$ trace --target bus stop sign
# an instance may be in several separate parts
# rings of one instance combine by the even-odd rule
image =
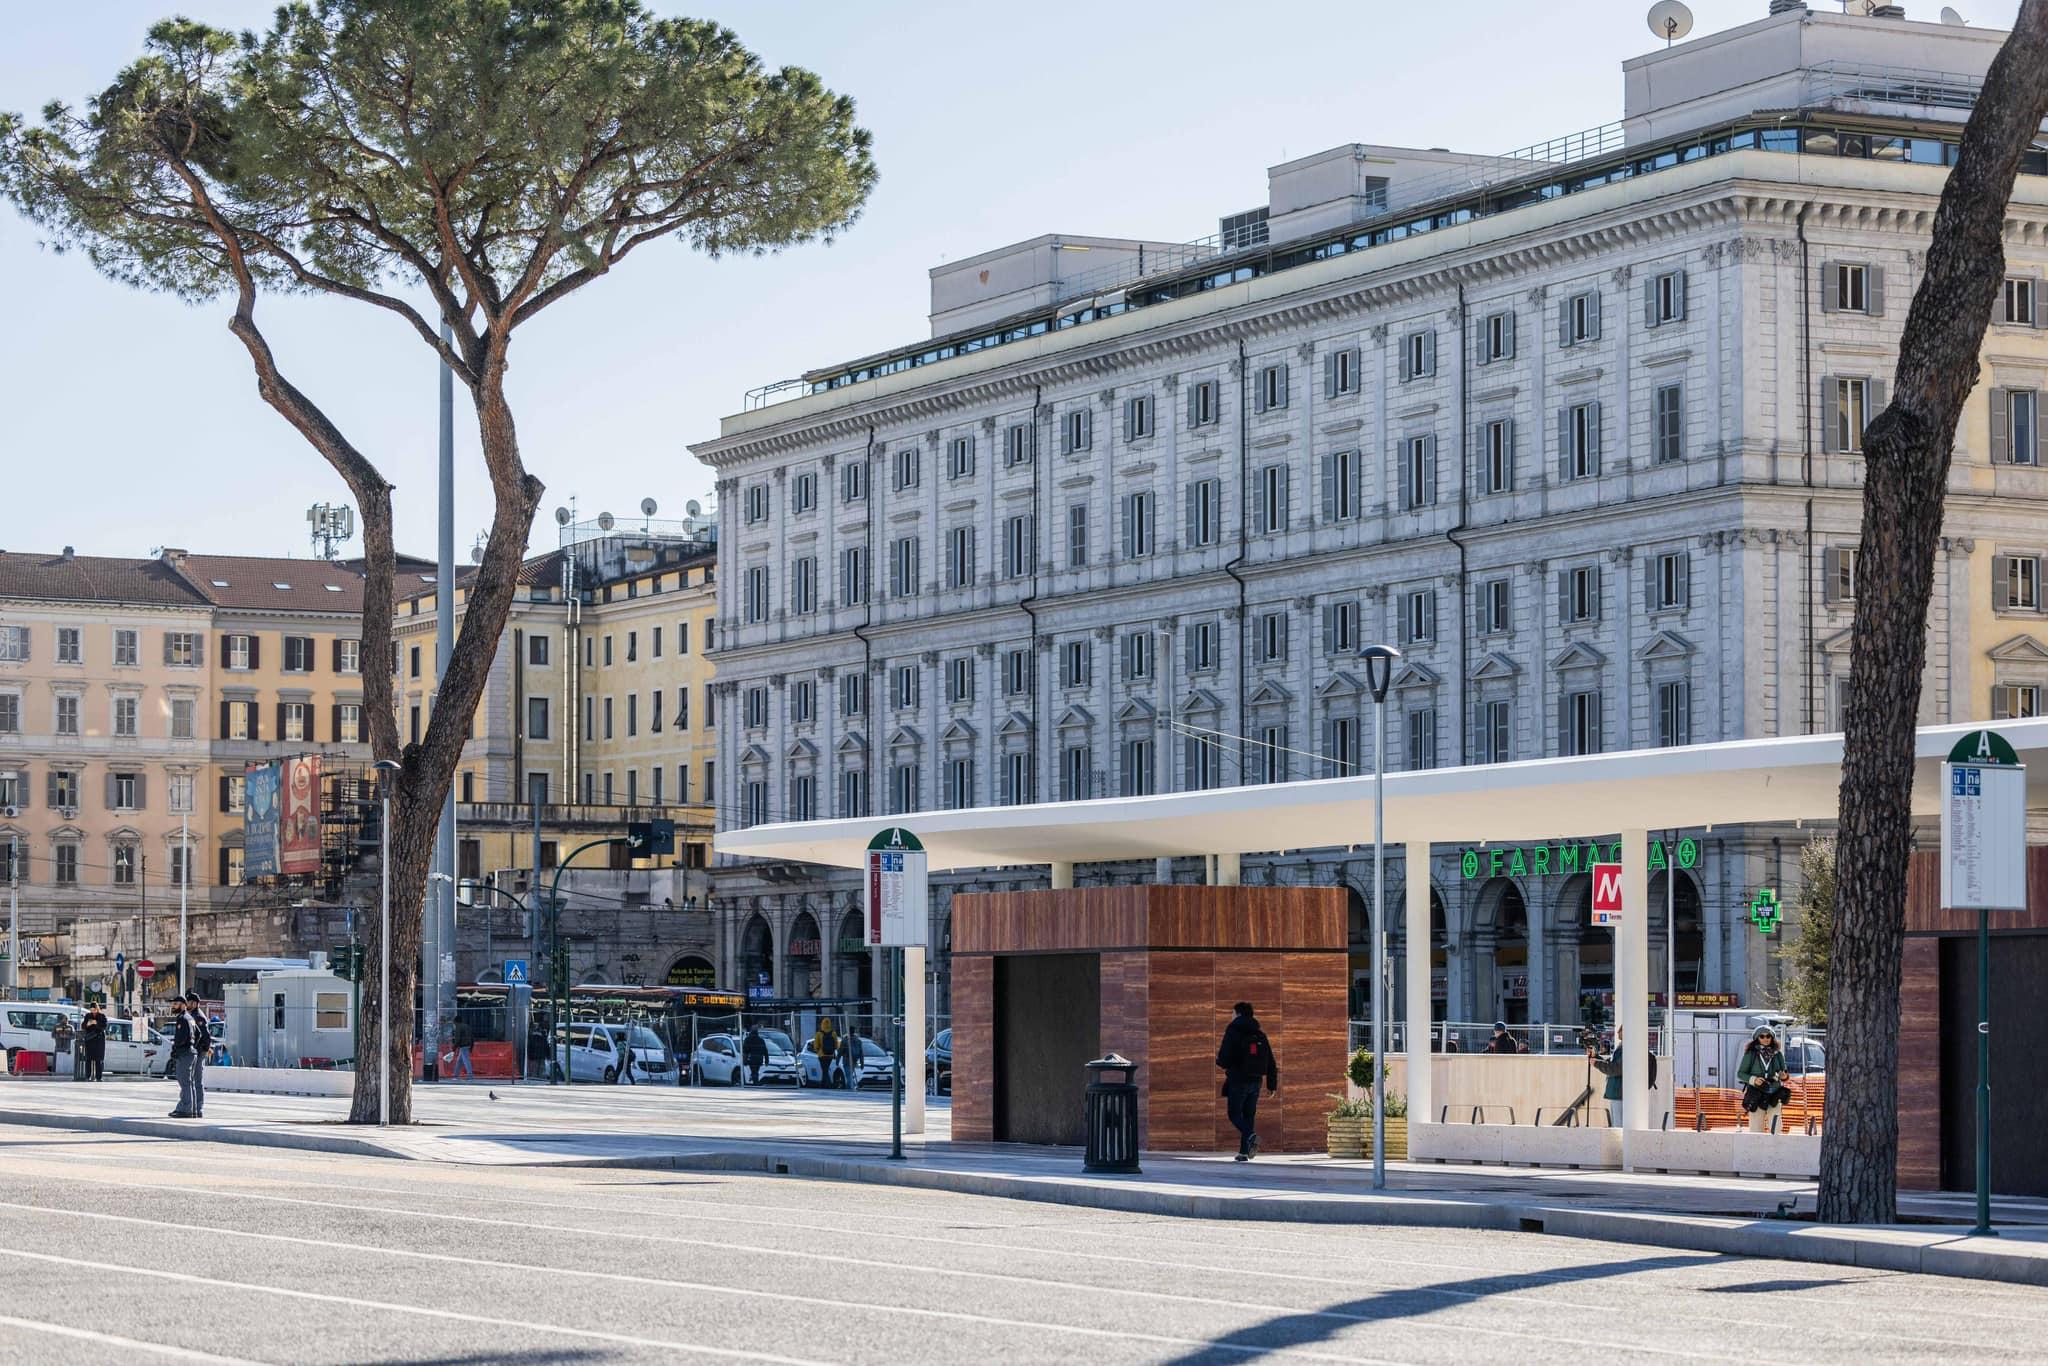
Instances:
[[[927,945],[929,934],[929,885],[926,852],[917,837],[910,831],[899,827],[882,830],[871,840],[866,853],[866,941],[869,946],[903,947]]]

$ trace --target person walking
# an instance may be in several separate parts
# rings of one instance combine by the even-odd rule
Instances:
[[[830,1088],[833,1084],[835,1063],[839,1049],[839,1039],[831,1017],[822,1017],[814,1035],[813,1048],[819,1060],[821,1085]]]
[[[760,1073],[767,1060],[767,1047],[758,1025],[749,1026],[742,1043],[742,1061],[749,1085],[759,1085]]]
[[[81,1059],[85,1079],[99,1081],[104,1080],[104,1060],[108,1027],[107,1018],[97,1005],[89,1007],[82,1023],[80,1039]]]
[[[179,1097],[176,1108],[168,1115],[173,1118],[195,1118],[197,1100],[194,1088],[194,1033],[184,1000],[173,997],[171,1004],[173,1021],[170,1072],[179,1085]]]
[[[1235,1161],[1248,1161],[1257,1155],[1260,1146],[1255,1124],[1261,1085],[1268,1094],[1278,1090],[1277,1060],[1250,1002],[1240,1001],[1233,1006],[1234,1017],[1223,1032],[1215,1062],[1225,1075],[1221,1093],[1225,1099],[1229,1121],[1238,1131],[1241,1139]]]
[[[187,1013],[193,1036],[192,1070],[193,1118],[203,1117],[204,1091],[204,1072],[210,1057],[212,1042],[209,1019],[197,990],[193,990],[186,993]]]
[[[1742,1104],[1747,1116],[1748,1131],[1754,1133],[1773,1133],[1778,1110],[1791,1097],[1786,1082],[1789,1075],[1787,1064],[1771,1026],[1763,1024],[1755,1030],[1739,1061],[1736,1076],[1743,1088]]]
[[[474,1039],[473,1030],[467,1021],[458,1015],[453,1028],[453,1038],[455,1057],[453,1073],[455,1079],[460,1079],[466,1075],[471,1080],[475,1079],[471,1055]]]

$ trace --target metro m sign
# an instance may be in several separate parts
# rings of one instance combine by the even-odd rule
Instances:
[[[1618,924],[1622,917],[1622,877],[1623,865],[1619,863],[1594,863],[1590,869],[1592,881],[1591,904],[1591,925],[1600,926]]]

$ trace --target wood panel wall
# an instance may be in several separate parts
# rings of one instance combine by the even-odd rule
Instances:
[[[1905,940],[1902,979],[1898,1085],[1899,1148],[1896,1178],[1901,1188],[1920,1190],[1941,1189],[1940,993],[1939,938],[1916,935]]]
[[[1319,1151],[1324,1143],[1323,1115],[1330,1093],[1341,1093],[1348,1042],[1346,899],[1341,889],[1139,885],[1054,891],[963,895],[953,901],[955,1088],[952,1131],[957,1141],[992,1140],[993,960],[1006,953],[1096,952],[1101,955],[1101,1045],[1139,1063],[1141,1146],[1154,1151],[1210,1151],[1237,1146],[1221,1097],[1214,1052],[1236,1000],[1251,1000],[1274,1047],[1282,1079],[1280,1092],[1262,1100],[1258,1121],[1262,1147],[1271,1152]]]
[[[1978,926],[1976,911],[1950,911],[1940,908],[1940,876],[1939,851],[1914,853],[1909,862],[1905,933],[1975,933]],[[2029,847],[2026,854],[2028,911],[1991,913],[1991,932],[2022,930],[2037,931],[2048,930],[2048,845]]]

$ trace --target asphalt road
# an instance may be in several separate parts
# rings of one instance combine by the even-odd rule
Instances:
[[[90,1359],[295,1362],[582,1362],[704,1360],[907,1363],[945,1362],[1572,1361],[1599,1358],[1771,1361],[1906,1359],[2039,1360],[2048,1291],[2005,1285],[1740,1259],[1525,1234],[1175,1220],[949,1194],[760,1177],[604,1169],[477,1168],[0,1126],[0,1363]]]

